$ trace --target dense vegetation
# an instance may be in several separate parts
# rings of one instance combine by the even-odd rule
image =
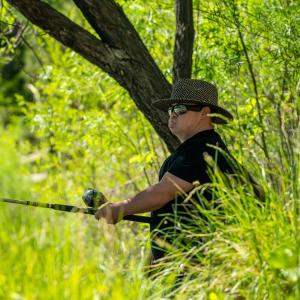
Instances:
[[[300,287],[299,180],[300,70],[300,5],[298,1],[282,1],[276,0],[258,1],[215,0],[206,2],[194,1],[195,34],[193,77],[216,82],[220,95],[220,103],[233,113],[235,120],[229,125],[216,127],[238,161],[244,164],[265,190],[265,203],[262,209],[248,185],[231,187],[217,172],[213,182],[218,188],[227,222],[213,208],[205,210],[210,226],[199,220],[187,232],[191,239],[202,238],[206,241],[201,249],[193,249],[183,256],[180,247],[169,250],[173,259],[159,272],[160,276],[148,277],[145,270],[148,259],[148,227],[124,221],[113,227],[101,222],[97,224],[93,218],[40,209],[14,206],[0,203],[0,299],[160,299],[175,295],[177,299],[234,299],[238,294],[248,299],[300,299]],[[82,206],[81,196],[86,188],[92,186],[103,192],[110,201],[123,200],[157,181],[158,168],[168,154],[167,148],[126,92],[106,74],[31,25],[5,2],[0,2],[1,29],[0,94],[0,178],[1,196],[47,202],[67,203]],[[120,1],[122,6],[167,79],[171,81],[171,73],[174,32],[174,12],[173,1]],[[89,27],[70,1],[48,1],[82,26]],[[171,288],[178,272],[184,267],[188,275],[177,291]],[[20,37],[8,37],[16,19],[25,27]],[[191,254],[197,257],[197,263],[188,259]]]

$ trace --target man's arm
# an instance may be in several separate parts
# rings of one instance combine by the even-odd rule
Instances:
[[[152,211],[158,209],[163,206],[176,197],[176,194],[190,191],[194,187],[192,183],[186,181],[168,172],[166,172],[160,182],[142,191],[134,196],[134,197],[127,200],[115,203],[111,203],[98,211],[95,215],[96,219],[105,218],[108,223],[114,224],[121,220],[123,216],[134,214],[142,213]]]

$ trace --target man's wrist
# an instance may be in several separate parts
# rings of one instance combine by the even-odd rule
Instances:
[[[113,211],[114,216],[118,221],[124,219],[122,218],[126,215],[126,211],[125,209],[126,203],[122,202],[119,202],[115,203],[111,203],[111,205],[110,206]]]

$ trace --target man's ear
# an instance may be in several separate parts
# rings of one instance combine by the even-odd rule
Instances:
[[[211,113],[211,110],[209,106],[205,106],[205,108],[204,106],[201,112],[204,116]]]

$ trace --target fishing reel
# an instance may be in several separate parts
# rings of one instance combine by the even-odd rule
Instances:
[[[82,198],[85,204],[89,207],[94,208],[98,208],[107,202],[107,200],[105,196],[100,192],[92,188],[88,188],[88,190],[83,194]]]
[[[88,211],[92,211],[91,214],[94,214],[96,209],[108,202],[105,196],[100,192],[92,188],[90,188],[83,194],[82,198],[85,204],[92,209],[87,209]],[[145,223],[150,224],[152,220],[151,217],[136,215],[128,215],[123,217],[123,220],[127,220],[141,223]]]

